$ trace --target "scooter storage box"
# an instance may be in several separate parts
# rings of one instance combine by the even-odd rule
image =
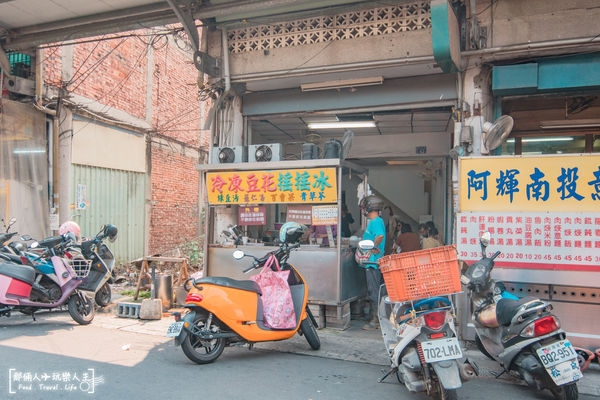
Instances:
[[[380,269],[383,275],[390,300],[394,302],[402,302],[461,292],[460,273],[457,254],[455,246],[445,246],[435,248],[385,256],[380,261]]]
[[[5,294],[22,297],[29,297],[35,274],[33,268],[29,266],[10,264],[12,263],[4,263],[0,265],[0,274],[2,281],[9,280],[7,284],[6,283],[1,285],[0,286],[6,288]]]

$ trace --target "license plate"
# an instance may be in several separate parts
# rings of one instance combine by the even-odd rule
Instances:
[[[424,358],[426,363],[437,362],[447,360],[462,358],[462,351],[459,342],[457,338],[450,338],[446,339],[442,339],[425,342],[421,342]]]
[[[575,381],[579,380],[582,376],[577,359],[573,359],[568,361],[560,363],[551,367],[546,369],[548,373],[551,377],[557,386],[560,386]]]
[[[555,342],[547,346],[541,348],[537,350],[537,354],[545,368],[549,368],[559,364],[577,357],[577,354],[568,340],[560,340],[562,341]]]
[[[175,337],[179,336],[180,333],[183,328],[184,322],[174,322],[169,325],[166,336],[169,337]]]

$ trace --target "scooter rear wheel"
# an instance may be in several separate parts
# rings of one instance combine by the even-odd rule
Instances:
[[[576,383],[572,383],[568,384],[558,387],[552,383],[553,387],[550,389],[557,400],[578,400],[578,388]]]
[[[225,338],[219,338],[211,340],[203,340],[191,333],[189,333],[182,343],[182,349],[187,358],[198,364],[207,364],[213,362],[220,356],[224,349],[225,345]],[[207,315],[198,314],[193,323],[194,325],[193,329],[209,329],[215,332],[219,331],[220,327],[214,322],[215,317],[213,317],[210,327],[205,327],[207,321]]]
[[[437,399],[442,400],[457,400],[458,398],[456,389],[445,389],[440,381],[438,381],[437,386],[438,386],[437,395]]]
[[[111,295],[112,295],[110,286],[108,282],[107,282],[96,292],[95,297],[95,303],[101,307],[105,307],[109,305],[111,300]]]

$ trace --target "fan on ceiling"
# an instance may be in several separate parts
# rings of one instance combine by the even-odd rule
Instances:
[[[493,150],[501,146],[508,137],[512,130],[514,125],[514,121],[512,117],[507,115],[502,115],[493,123],[485,121],[482,128],[481,147],[481,154],[488,154]]]

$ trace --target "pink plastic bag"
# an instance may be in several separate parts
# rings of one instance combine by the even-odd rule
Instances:
[[[250,277],[250,279],[256,282],[261,287],[262,295],[264,322],[268,327],[276,329],[293,329],[296,325],[296,317],[290,289],[288,279],[290,271],[281,271],[277,259],[272,255],[266,262],[264,267],[259,274]],[[278,271],[274,271],[270,268],[274,261]]]

